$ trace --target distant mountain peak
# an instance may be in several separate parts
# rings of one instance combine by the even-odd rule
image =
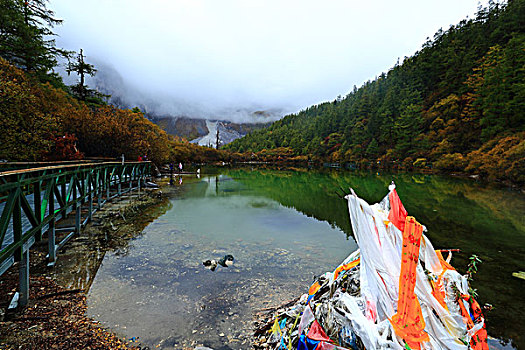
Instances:
[[[183,137],[189,140],[193,143],[198,143],[199,145],[216,147],[216,132],[218,127],[219,132],[220,144],[223,145],[230,143],[234,140],[244,136],[251,131],[269,126],[270,123],[235,123],[225,120],[209,119],[191,118],[179,116],[180,117],[161,116],[149,115],[148,118],[153,122],[157,124],[169,134],[176,136]]]

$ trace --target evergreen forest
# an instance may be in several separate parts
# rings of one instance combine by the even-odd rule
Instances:
[[[429,169],[447,172],[461,172],[475,174],[489,179],[524,184],[525,180],[525,0],[510,0],[506,3],[489,2],[488,6],[479,8],[475,18],[464,20],[446,30],[440,30],[411,57],[406,57],[387,72],[331,102],[322,103],[285,117],[265,129],[255,131],[225,147],[231,151],[244,153],[245,158],[262,160],[279,159],[348,163],[354,166]]]

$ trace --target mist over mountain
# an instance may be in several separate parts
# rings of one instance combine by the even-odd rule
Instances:
[[[203,100],[199,102],[190,102],[182,98],[171,96],[170,91],[158,92],[144,90],[125,80],[117,69],[95,58],[90,58],[98,70],[96,75],[88,80],[88,83],[100,92],[111,96],[108,102],[120,108],[128,108],[139,107],[150,119],[161,118],[182,118],[229,121],[235,123],[269,123],[277,120],[290,111],[281,108],[269,108],[258,104],[234,105],[227,107]]]

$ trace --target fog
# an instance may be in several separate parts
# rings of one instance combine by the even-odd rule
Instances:
[[[406,0],[396,1],[316,0],[148,0],[51,0],[49,6],[65,24],[56,28],[58,47],[78,51],[82,47],[89,63],[94,63],[99,71],[92,83],[112,94],[114,99],[127,106],[138,106],[153,114],[254,122],[253,111],[269,111],[267,118],[272,120],[320,102],[334,99],[386,71],[398,61],[415,53],[428,38],[441,28],[445,29],[468,16],[473,17],[479,4],[476,0]]]

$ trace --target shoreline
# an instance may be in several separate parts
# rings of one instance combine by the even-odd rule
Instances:
[[[403,168],[383,166],[379,167],[375,166],[359,167],[354,168],[346,167],[344,163],[340,163],[340,166],[324,166],[323,163],[312,163],[298,162],[282,160],[283,161],[252,161],[225,163],[225,165],[215,165],[221,167],[228,166],[235,167],[252,166],[286,168],[295,170],[302,169],[330,170],[337,171],[364,171],[375,172],[379,171],[383,172],[416,174],[423,175],[432,175],[449,176],[455,178],[465,179],[476,182],[480,184],[510,189],[525,194],[525,186],[509,180],[490,179],[479,174],[473,174],[457,171],[450,172],[429,168]]]
[[[0,297],[0,349],[77,349],[81,348],[92,349],[146,349],[139,342],[128,340],[105,328],[97,321],[86,315],[87,306],[86,297],[92,282],[106,252],[125,248],[131,239],[141,233],[143,228],[157,216],[148,212],[167,205],[168,201],[161,191],[147,190],[141,197],[135,195],[126,197],[107,205],[102,211],[95,214],[92,222],[64,247],[64,251],[59,255],[56,266],[51,269],[47,267],[45,248],[47,241],[39,242],[31,252],[30,267],[30,297],[28,305],[22,309],[7,309],[16,288],[18,276],[18,262],[0,277],[0,289],[5,291]],[[83,261],[86,266],[74,266],[78,260]],[[95,270],[84,273],[88,269]],[[92,252],[99,254],[88,254]]]

